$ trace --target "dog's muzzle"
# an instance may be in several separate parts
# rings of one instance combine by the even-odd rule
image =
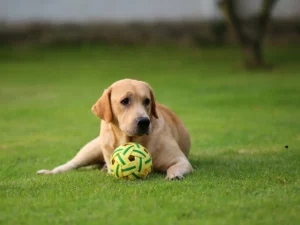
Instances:
[[[148,117],[139,117],[139,119],[138,117],[136,121],[137,123],[137,134],[140,135],[149,134],[149,130],[150,120]]]

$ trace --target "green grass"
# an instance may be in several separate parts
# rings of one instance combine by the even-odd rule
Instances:
[[[239,50],[232,48],[193,49],[164,47],[118,47],[86,46],[75,48],[32,49],[20,47],[16,49],[4,48],[0,51],[0,224],[176,224],[264,224],[300,224],[300,196],[300,58],[299,46],[268,49],[267,60],[278,65],[271,71],[261,71],[247,72],[241,68]],[[182,118],[189,130],[192,138],[191,161],[196,171],[182,181],[166,181],[163,174],[155,174],[147,181],[130,181],[118,180],[96,170],[89,171],[81,170],[53,176],[36,176],[36,170],[51,168],[65,162],[75,155],[79,148],[99,133],[99,121],[90,111],[91,106],[111,83],[126,77],[144,80],[152,85],[158,101],[169,106]]]

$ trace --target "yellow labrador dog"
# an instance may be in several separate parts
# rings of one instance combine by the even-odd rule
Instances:
[[[136,142],[146,147],[152,156],[154,171],[167,172],[167,179],[182,179],[184,175],[192,172],[193,170],[191,165],[187,158],[190,150],[190,137],[188,132],[181,120],[168,108],[156,102],[151,88],[147,83],[140,81],[128,79],[124,79],[116,82],[106,89],[98,101],[92,106],[92,112],[101,119],[100,136],[91,141],[82,148],[72,160],[51,170],[41,170],[36,173],[41,174],[55,174],[86,166],[97,164],[105,164],[109,168],[110,157],[115,148],[122,144],[129,142]]]

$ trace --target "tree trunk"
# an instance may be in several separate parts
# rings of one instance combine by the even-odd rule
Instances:
[[[266,64],[265,64],[263,55],[262,50],[262,45],[261,40],[255,43],[246,45],[243,49],[244,49],[245,58],[244,61],[247,68],[264,67],[265,67]]]
[[[258,15],[255,28],[255,35],[251,36],[245,32],[241,21],[236,12],[235,5],[235,0],[219,0],[219,6],[223,12],[224,15],[227,22],[230,26],[238,41],[244,51],[244,58],[245,64],[247,68],[265,68],[266,66],[263,55],[263,47],[262,49],[265,34],[267,26],[271,13],[271,11],[277,0],[263,0],[260,12],[259,11]]]

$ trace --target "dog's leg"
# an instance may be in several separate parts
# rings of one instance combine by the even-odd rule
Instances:
[[[104,159],[101,147],[100,146],[100,137],[97,137],[85,145],[76,155],[73,159],[66,163],[57,167],[52,170],[41,170],[37,171],[37,174],[55,174],[65,172],[70,170],[79,168],[85,166],[92,165],[92,164],[104,162]]]
[[[170,166],[167,170],[167,176],[166,178],[170,180],[179,179],[183,179],[183,175],[193,172],[193,169],[190,163],[186,157],[184,156],[182,157],[180,157],[176,158],[176,161],[174,165]]]
[[[166,172],[167,174],[166,178],[170,180],[180,179],[184,179],[183,178],[184,175],[193,172],[193,169],[190,163],[186,157],[183,153],[178,145],[175,141],[170,141],[172,142],[164,143],[159,147],[164,149],[157,149],[153,156],[153,162],[154,170],[160,171],[162,172]]]

